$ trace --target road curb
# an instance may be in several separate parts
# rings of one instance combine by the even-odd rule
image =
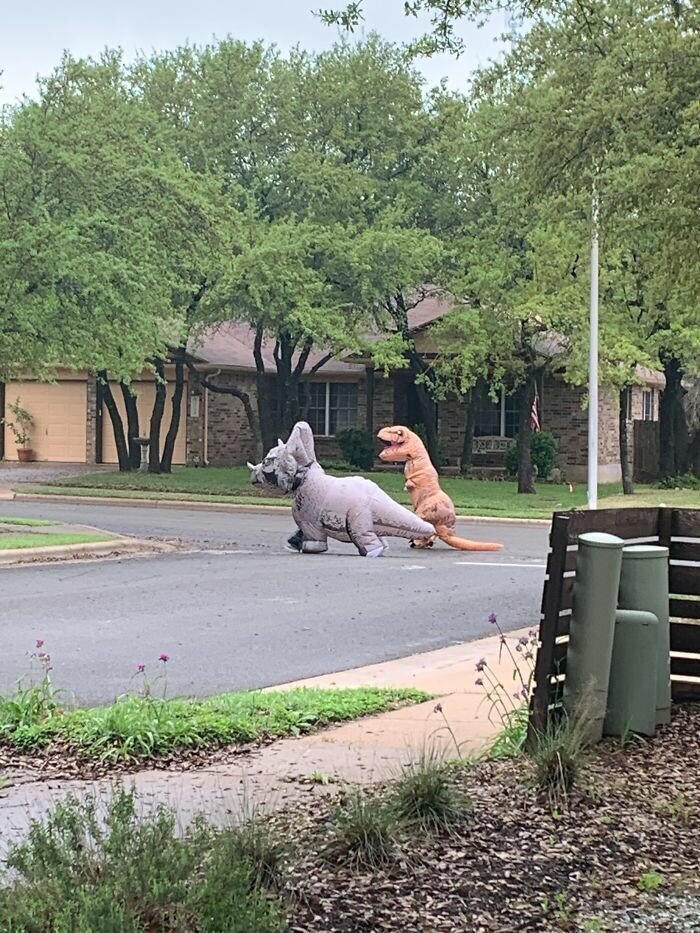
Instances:
[[[88,504],[124,506],[143,508],[174,508],[188,510],[237,512],[291,514],[291,505],[282,505],[278,506],[220,502],[208,502],[200,500],[147,499],[119,497],[83,496],[16,492],[15,500],[32,501],[47,501],[77,504]],[[526,525],[549,526],[551,519],[485,516],[458,513],[456,518],[461,521],[483,524]]]
[[[65,560],[86,556],[124,556],[138,554],[169,552],[175,550],[174,545],[142,539],[130,539],[116,538],[108,541],[18,549],[8,549],[0,552],[0,567],[15,566],[19,564],[40,562],[44,560]]]

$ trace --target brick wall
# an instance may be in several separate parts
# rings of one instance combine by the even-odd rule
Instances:
[[[192,372],[188,372],[188,393],[185,424],[186,434],[186,462],[188,466],[201,465],[205,463],[204,438],[204,428],[205,395],[206,391],[202,386],[200,377]],[[196,415],[192,415],[191,397],[196,394],[199,399],[199,409]]]
[[[94,465],[97,461],[98,452],[97,447],[97,420],[98,416],[97,397],[97,381],[96,376],[92,373],[88,373],[86,377],[86,440],[85,463]]]
[[[544,382],[542,397],[542,413],[543,429],[552,433],[559,442],[559,453],[557,465],[562,471],[563,478],[571,482],[585,482],[587,472],[588,412],[584,406],[585,388],[568,386],[561,380],[548,376]],[[618,403],[616,394],[602,386],[599,392],[599,482],[613,482],[619,480],[621,475],[619,453],[618,416]]]
[[[240,465],[255,457],[255,445],[242,402],[230,395],[207,392],[207,458],[209,463],[216,466],[231,465]],[[250,395],[252,404],[256,406],[256,380],[254,374],[242,373],[221,373],[216,379],[216,384],[234,386]],[[200,404],[200,418],[203,417],[203,405]],[[188,433],[192,419],[188,418]]]

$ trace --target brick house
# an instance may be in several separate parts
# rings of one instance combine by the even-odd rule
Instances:
[[[18,397],[35,419],[31,445],[38,460],[89,463],[117,463],[116,451],[109,420],[100,401],[96,378],[90,373],[59,371],[53,383],[22,380],[0,387],[0,411]],[[335,435],[343,427],[360,426],[374,434],[381,426],[392,423],[417,424],[421,420],[411,376],[401,369],[386,377],[362,361],[347,358],[329,360],[311,380],[311,402],[307,417],[316,435],[318,455],[324,460],[341,458]],[[212,393],[194,376],[188,373],[181,413],[181,425],[173,460],[177,464],[240,465],[254,455],[254,444],[242,404],[232,396]],[[587,414],[583,406],[585,389],[568,387],[554,372],[546,371],[538,386],[541,429],[551,431],[560,442],[559,465],[566,480],[577,483],[585,479],[587,451]],[[248,393],[256,405],[256,372],[253,357],[253,332],[245,325],[229,324],[207,333],[189,348],[198,370],[220,385],[231,384]],[[476,470],[494,470],[502,466],[504,453],[517,431],[518,414],[516,400],[504,393],[494,402],[486,391],[476,402],[473,463]],[[612,482],[620,478],[617,400],[609,390],[601,388],[599,406],[599,481]],[[435,405],[435,416],[447,464],[458,468],[462,453],[466,421],[465,401],[453,396]],[[628,421],[658,421],[659,394],[664,385],[662,374],[639,368],[640,383],[631,390]],[[449,311],[449,305],[428,297],[409,313],[409,321],[417,349],[428,358],[435,350],[430,338],[430,325]],[[148,425],[155,389],[152,374],[145,372],[134,379],[142,434]],[[0,454],[9,460],[18,458],[12,436],[7,426],[0,434]],[[167,392],[163,436],[168,428],[175,367],[166,367]],[[275,378],[271,344],[262,347],[268,378]],[[312,356],[307,365],[312,367],[320,355]],[[118,407],[122,407],[119,391],[114,392]]]

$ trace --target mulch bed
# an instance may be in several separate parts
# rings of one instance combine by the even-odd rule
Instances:
[[[245,755],[273,743],[277,739],[270,737],[265,737],[256,741],[244,744],[229,744],[218,747],[188,748],[175,749],[167,754],[137,760],[103,761],[87,756],[65,739],[55,739],[47,747],[33,751],[20,751],[14,746],[0,743],[0,770],[9,780],[18,775],[33,780],[93,780],[116,775],[132,774],[146,770],[185,771],[200,769],[215,765],[233,763]]]
[[[597,747],[587,764],[577,792],[566,809],[555,813],[528,783],[526,761],[493,762],[461,770],[459,779],[472,800],[472,810],[461,829],[450,836],[407,840],[398,848],[394,863],[386,869],[363,874],[318,858],[328,811],[307,813],[305,820],[286,814],[305,854],[293,860],[286,887],[294,902],[290,933],[384,933],[389,930],[398,933],[512,933],[516,931],[632,931],[691,933],[700,929],[700,705],[676,708],[673,722],[651,741],[606,742]]]

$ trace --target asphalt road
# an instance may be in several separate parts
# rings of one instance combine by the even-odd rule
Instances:
[[[152,677],[164,670],[157,656],[167,653],[168,694],[206,695],[227,690],[261,687],[428,650],[489,634],[488,613],[496,611],[505,629],[536,625],[543,582],[547,528],[542,526],[460,523],[460,533],[469,538],[503,541],[503,552],[459,552],[440,545],[427,552],[411,551],[404,540],[392,539],[389,554],[375,561],[358,557],[351,546],[333,542],[327,555],[296,555],[281,548],[293,527],[289,517],[276,513],[252,513],[50,503],[1,502],[0,513],[78,522],[126,534],[181,539],[184,548],[178,553],[140,558],[0,568],[1,607],[0,692],[5,693],[28,669],[28,655],[39,637],[52,656],[54,684],[71,691],[79,703],[105,703],[134,685],[136,665],[145,662]]]

